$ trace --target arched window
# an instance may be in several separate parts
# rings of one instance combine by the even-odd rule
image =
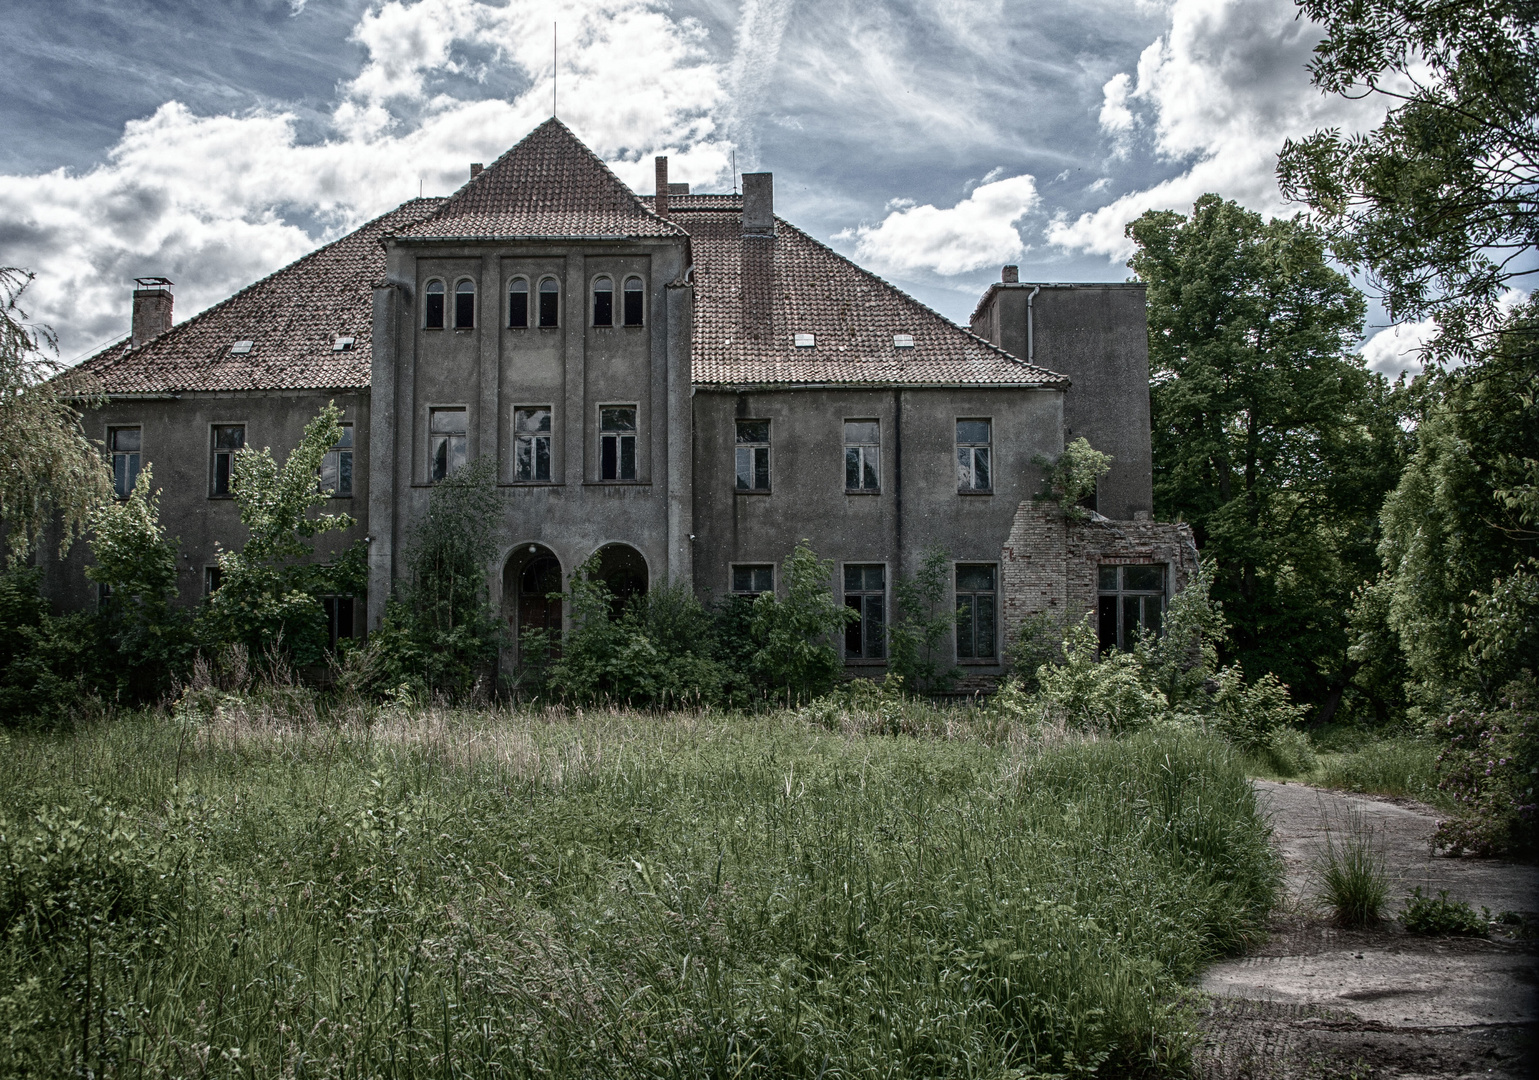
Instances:
[[[643,283],[641,277],[632,276],[625,279],[623,298],[623,318],[625,326],[643,326]]]
[[[613,282],[608,276],[600,276],[593,283],[593,326],[613,326]]]
[[[512,282],[509,289],[509,326],[516,328],[529,327],[529,286],[527,280],[520,278]]]
[[[438,280],[429,281],[425,290],[425,306],[424,327],[428,329],[443,329],[445,324],[445,287],[443,282]]]
[[[457,329],[475,327],[475,286],[473,282],[467,279],[457,283],[455,293],[455,325]]]
[[[558,327],[559,297],[559,286],[556,279],[547,277],[541,281],[539,287],[539,327]]]

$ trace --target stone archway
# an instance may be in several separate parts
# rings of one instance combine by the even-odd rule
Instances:
[[[618,615],[630,600],[649,591],[649,573],[645,559],[638,550],[624,543],[609,543],[598,550],[598,576],[608,587],[612,595],[614,607],[613,615]]]
[[[562,632],[563,604],[559,597],[552,599],[550,593],[560,593],[564,587],[562,567],[554,553],[541,544],[519,545],[508,557],[503,574],[503,614],[515,643],[513,651],[516,664],[523,662],[518,654],[526,633],[537,630],[545,630],[553,644],[558,643]]]

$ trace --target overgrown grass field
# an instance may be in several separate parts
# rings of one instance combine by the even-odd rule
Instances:
[[[918,1077],[1167,1072],[1184,1068],[1192,1035],[1181,992],[1200,966],[1259,930],[1276,894],[1276,868],[1241,763],[1224,742],[1181,733],[1147,733],[1116,740],[916,738],[834,732],[794,717],[393,711],[293,722],[272,709],[232,704],[198,725],[153,713],[57,735],[13,735],[0,760],[0,1076],[674,1076]]]

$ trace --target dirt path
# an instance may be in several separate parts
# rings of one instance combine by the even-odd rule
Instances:
[[[1535,943],[1508,936],[1485,939],[1411,937],[1394,923],[1373,931],[1346,931],[1329,926],[1314,907],[1312,866],[1330,831],[1338,838],[1346,831],[1349,814],[1360,815],[1383,852],[1390,881],[1391,913],[1414,886],[1499,912],[1539,913],[1539,868],[1495,861],[1433,858],[1429,842],[1437,820],[1426,806],[1319,790],[1303,785],[1255,781],[1259,799],[1272,816],[1275,839],[1285,863],[1287,899],[1267,941],[1242,958],[1213,966],[1200,986],[1210,996],[1199,1068],[1211,1078],[1392,1077],[1529,1079],[1534,1074],[1534,1035],[1539,1016]]]

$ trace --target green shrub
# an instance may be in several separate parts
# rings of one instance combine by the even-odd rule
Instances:
[[[1261,756],[1277,775],[1289,777],[1309,772],[1316,767],[1317,758],[1308,736],[1301,730],[1291,727],[1278,727],[1270,733],[1260,750]]]
[[[1488,908],[1482,908],[1479,916],[1467,902],[1450,901],[1446,890],[1439,890],[1435,898],[1424,895],[1418,885],[1405,900],[1399,918],[1409,933],[1424,935],[1470,936],[1488,936],[1491,913]]]
[[[1019,624],[1005,651],[1005,658],[1010,678],[1019,690],[1029,695],[1036,695],[1041,689],[1039,674],[1044,665],[1054,665],[1063,662],[1063,644],[1067,629],[1061,615],[1043,611],[1028,614]]]
[[[1436,746],[1426,738],[1397,737],[1374,740],[1370,736],[1355,749],[1323,758],[1315,781],[1323,786],[1367,794],[1414,797],[1437,800],[1435,764]]]
[[[801,540],[783,563],[784,601],[772,593],[762,593],[754,602],[751,630],[756,647],[751,662],[757,684],[789,703],[811,700],[832,687],[844,669],[840,654],[831,643],[834,635],[859,616],[837,602],[830,588],[833,561],[819,559],[806,540]]]
[[[68,722],[82,705],[98,693],[101,681],[101,665],[107,651],[98,636],[98,620],[86,614],[53,615],[40,595],[41,571],[33,566],[0,571],[0,724],[15,725],[25,723],[52,726]]]
[[[920,568],[913,577],[899,576],[893,587],[899,616],[889,629],[889,671],[899,677],[906,688],[919,693],[945,692],[955,685],[961,671],[950,663],[952,636],[957,619],[955,607],[947,603],[952,565],[949,554],[940,546],[931,546],[921,553]]]
[[[1254,682],[1248,684],[1238,666],[1228,666],[1219,670],[1214,677],[1217,687],[1209,706],[1210,719],[1217,729],[1237,745],[1249,750],[1265,750],[1274,732],[1297,727],[1307,710],[1292,703],[1286,688],[1270,671]]]
[[[1437,788],[1455,802],[1459,817],[1440,823],[1433,843],[1454,852],[1468,852],[1479,855],[1531,852],[1539,848],[1539,696],[1539,687],[1531,674],[1506,685],[1494,710],[1461,709],[1433,726],[1433,736],[1442,747],[1436,761]]]
[[[1084,437],[1079,437],[1066,444],[1062,453],[1052,459],[1039,455],[1032,461],[1043,470],[1044,489],[1035,497],[1039,501],[1055,501],[1065,516],[1072,520],[1082,520],[1090,516],[1081,504],[1095,493],[1098,480],[1109,471],[1113,460],[1111,455],[1095,450]]]
[[[1335,922],[1344,927],[1368,927],[1382,922],[1388,893],[1388,879],[1384,856],[1368,820],[1361,813],[1353,811],[1347,814],[1345,836],[1337,836],[1328,826],[1325,835],[1325,848],[1315,859],[1314,868],[1319,887],[1316,900],[1330,912]]]
[[[1063,642],[1063,664],[1042,666],[1037,673],[1046,714],[1072,728],[1097,730],[1115,733],[1135,730],[1169,713],[1164,696],[1146,684],[1143,669],[1132,654],[1115,652],[1101,660],[1096,632],[1088,616],[1071,630]]]

